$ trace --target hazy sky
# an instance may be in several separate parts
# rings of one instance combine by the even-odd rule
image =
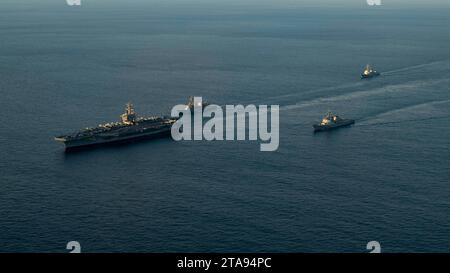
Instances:
[[[304,5],[336,6],[343,5],[365,5],[367,0],[81,0],[81,2],[86,4],[89,3],[101,2],[106,3],[127,3],[131,5],[134,3],[181,3],[185,4],[188,3],[194,3],[198,4],[201,3],[210,4],[214,2],[224,4],[233,4],[242,3],[260,5]],[[387,6],[391,5],[399,6],[403,5],[406,7],[412,5],[419,5],[423,6],[436,5],[450,6],[450,0],[381,0],[382,4]],[[2,4],[25,3],[32,4],[49,3],[54,2],[55,4],[67,2],[65,0],[2,0]]]

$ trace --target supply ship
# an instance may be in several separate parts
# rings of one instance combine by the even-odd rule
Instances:
[[[314,131],[315,132],[332,130],[340,127],[347,126],[354,124],[356,122],[352,119],[346,119],[340,118],[340,117],[329,112],[322,120],[319,124],[315,124],[313,125]]]
[[[126,106],[125,113],[121,115],[121,121],[103,124],[93,128],[87,128],[74,133],[55,137],[55,140],[64,144],[67,151],[83,148],[108,144],[134,141],[143,139],[156,138],[170,135],[172,124],[176,122],[176,119],[162,116],[142,117],[138,118],[132,104],[128,103]]]

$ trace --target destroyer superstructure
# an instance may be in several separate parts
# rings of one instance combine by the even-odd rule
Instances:
[[[134,140],[146,138],[155,138],[170,135],[171,127],[176,120],[168,117],[160,116],[144,117],[138,118],[132,104],[128,103],[126,106],[125,113],[121,115],[121,121],[103,124],[93,128],[87,128],[74,133],[55,137],[55,140],[64,143],[67,150],[91,146],[96,146],[104,144],[123,142],[128,142]]]

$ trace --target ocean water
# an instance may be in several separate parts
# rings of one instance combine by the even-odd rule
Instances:
[[[446,3],[403,5],[401,1],[371,8],[362,1],[347,1],[341,5],[333,1],[170,1],[82,1],[82,7],[68,7],[63,0],[30,1],[4,0],[0,3],[0,236],[0,252],[66,252],[66,242],[80,241],[83,252],[366,252],[367,241],[378,240],[384,252],[450,252],[450,49],[450,5]],[[55,135],[118,119],[126,102],[132,101],[140,115],[167,114],[174,104],[184,103],[192,94],[218,104],[280,104],[280,148],[275,152],[260,152],[258,142],[176,142],[164,139],[68,154],[52,139]],[[311,124],[319,120],[329,109],[357,121],[354,127],[313,135]],[[377,79],[362,81],[358,75],[368,62],[384,73]]]

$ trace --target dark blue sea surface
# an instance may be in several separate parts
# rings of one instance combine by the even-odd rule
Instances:
[[[379,241],[384,252],[450,252],[450,5],[390,5],[387,0],[382,7],[369,7],[361,0],[338,5],[335,1],[310,2],[292,1],[82,1],[82,7],[68,7],[63,0],[30,1],[1,0],[0,10],[0,252],[66,252],[66,243],[73,240],[81,242],[83,252],[364,252],[368,241]],[[132,101],[139,115],[168,114],[173,106],[184,102],[193,94],[217,104],[280,104],[280,146],[277,152],[259,152],[259,142],[237,141],[216,141],[174,142],[170,138],[68,154],[52,139],[56,135],[118,119],[126,102]],[[311,126],[329,110],[357,121],[354,127],[314,135]],[[358,76],[367,62],[383,73],[379,78],[363,81]]]

